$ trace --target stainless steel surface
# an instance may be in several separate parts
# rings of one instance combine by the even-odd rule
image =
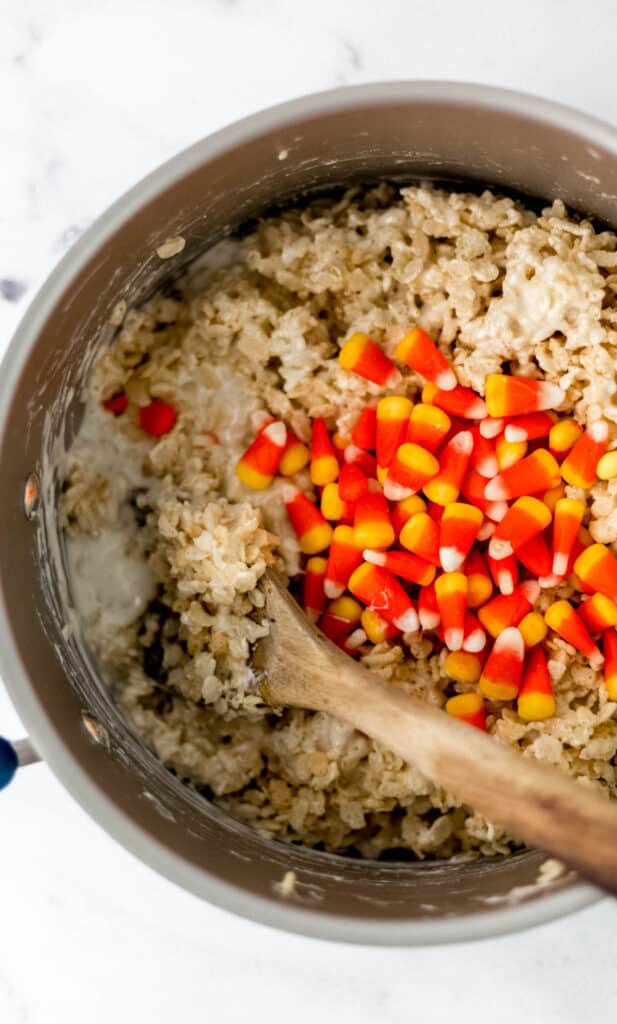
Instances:
[[[0,374],[0,477],[3,499],[0,509],[0,667],[7,686],[39,752],[86,810],[127,848],[180,885],[232,911],[278,927],[315,936],[364,943],[421,944],[487,936],[549,920],[594,902],[598,892],[567,874],[548,887],[536,885],[543,855],[534,851],[503,860],[462,864],[387,864],[353,861],[265,841],[179,784],[127,730],[79,645],[63,633],[62,582],[38,556],[42,530],[46,545],[54,543],[53,493],[45,492],[29,520],[24,514],[24,487],[32,472],[39,474],[46,413],[50,409],[56,434],[70,437],[79,419],[79,404],[72,391],[90,362],[94,337],[102,344],[109,336],[108,316],[120,297],[133,303],[240,222],[307,190],[383,177],[469,180],[546,198],[560,197],[573,206],[617,226],[617,134],[613,128],[570,110],[530,97],[477,86],[419,82],[364,86],[311,96],[255,115],[197,144],[155,172],[113,206],[81,238],[50,277],[18,329]],[[161,262],[154,250],[167,238],[179,235],[188,241],[180,257]],[[297,876],[291,893],[280,883],[288,870]]]

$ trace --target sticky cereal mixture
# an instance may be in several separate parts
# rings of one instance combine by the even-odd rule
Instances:
[[[430,405],[435,388],[412,369],[387,377],[402,339],[418,326],[435,340],[443,357],[438,384],[452,388],[446,367],[452,366],[459,385],[483,396],[489,375],[528,377],[561,388],[559,444],[567,451],[593,423],[609,425],[604,477],[583,488],[565,482],[561,496],[584,509],[582,528],[591,544],[617,543],[617,477],[612,475],[617,431],[615,367],[617,354],[617,237],[569,214],[559,201],[539,214],[506,197],[385,186],[317,200],[261,221],[252,233],[224,242],[197,264],[183,283],[136,310],[115,309],[118,334],[95,366],[83,425],[69,455],[62,506],[74,595],[88,639],[133,727],[176,775],[264,834],[329,850],[377,857],[390,851],[422,858],[508,853],[517,843],[380,745],[326,714],[265,708],[254,693],[250,649],[267,631],[260,579],[269,564],[285,572],[298,593],[311,568],[318,577],[319,549],[311,557],[287,514],[297,495],[327,502],[326,489],[287,443],[293,437],[297,453],[320,431],[323,480],[328,479],[331,438],[345,446],[364,411],[388,395]],[[482,707],[482,727],[526,755],[558,766],[607,796],[616,796],[617,708],[597,659],[577,649],[545,623],[580,599],[571,576],[536,589],[515,631],[542,659],[554,700],[553,713],[537,722],[518,714],[516,702],[477,696],[477,679],[430,628],[409,632],[408,608],[395,631],[366,615],[367,630],[351,653],[387,681],[440,707]],[[278,445],[279,475],[262,482],[263,454],[242,473],[235,467],[262,434],[261,448]],[[370,338],[385,357],[374,384],[347,365],[362,358],[363,337]],[[393,498],[419,463],[402,464],[390,485]],[[418,598],[420,619],[430,624],[436,605]],[[377,542],[368,567],[392,565]],[[455,522],[454,539],[482,525]],[[350,495],[362,481],[348,471],[344,485]],[[439,430],[439,417],[430,416],[416,428]],[[512,457],[516,430],[503,452],[503,459]],[[600,601],[591,618],[609,613]],[[420,472],[435,473],[424,455]]]

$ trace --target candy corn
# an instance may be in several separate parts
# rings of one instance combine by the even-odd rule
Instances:
[[[390,520],[387,502],[382,494],[369,492],[358,500],[355,505],[354,522],[354,539],[358,548],[362,549],[366,548],[375,549],[391,547],[395,539],[395,534]]]
[[[495,440],[495,451],[498,467],[498,471],[502,472],[512,466],[521,461],[526,455],[528,446],[526,441],[509,441],[502,435]]]
[[[486,603],[492,595],[493,585],[484,557],[480,551],[473,551],[465,563],[464,572],[467,577],[468,584],[467,589],[467,606],[471,609],[476,609]]]
[[[492,439],[497,437],[503,433],[508,420],[505,418],[495,418],[488,416],[479,423],[479,430],[482,436],[488,439]]]
[[[325,606],[327,598],[324,588],[327,561],[324,557],[313,556],[306,562],[303,588],[302,607],[309,619],[314,622],[318,619]]]
[[[353,502],[347,502],[342,500],[338,482],[334,482],[326,484],[322,491],[320,505],[321,512],[325,519],[333,521],[345,520],[349,522],[353,519],[355,506]]]
[[[467,593],[467,579],[461,572],[444,573],[435,580],[435,590],[441,622],[444,632],[445,643],[449,650],[458,651],[463,647],[465,617]]]
[[[439,556],[442,568],[447,572],[455,572],[461,568],[475,541],[483,519],[483,515],[480,509],[468,504],[454,502],[446,506],[440,525],[439,550]]]
[[[599,459],[596,470],[598,479],[603,480],[609,480],[617,477],[617,450],[611,450],[605,454]]]
[[[563,459],[567,452],[571,450],[582,434],[583,428],[577,421],[569,419],[565,419],[556,421],[549,431],[549,440],[548,447],[552,454],[558,459]]]
[[[310,475],[312,483],[317,486],[323,486],[338,479],[339,465],[332,442],[329,435],[325,421],[319,417],[312,421],[312,432],[310,452]]]
[[[485,498],[490,501],[507,501],[518,497],[547,491],[558,484],[560,479],[560,473],[559,466],[554,457],[546,449],[537,449],[525,458],[501,472],[495,477],[487,482],[485,489]]]
[[[508,555],[505,557],[497,560],[491,557],[489,551],[487,559],[490,573],[498,589],[502,595],[511,595],[519,578],[519,569],[518,562],[514,555]]]
[[[588,547],[575,559],[573,569],[576,575],[583,584],[617,602],[617,559],[603,544],[593,544]]]
[[[488,550],[490,557],[497,560],[504,559],[530,540],[541,533],[551,522],[551,513],[547,506],[537,498],[526,496],[517,499],[510,508],[503,519],[498,525],[490,541]]]
[[[412,406],[411,400],[401,396],[389,396],[380,400],[377,405],[376,418],[376,452],[378,466],[384,468],[389,466],[398,449],[405,439]]]
[[[531,611],[517,624],[520,631],[527,649],[535,646],[544,640],[548,632],[548,628],[542,615],[538,612]]]
[[[477,653],[485,649],[487,641],[486,634],[479,621],[473,613],[467,610],[465,614],[464,625],[464,635],[462,648],[464,652]]]
[[[451,420],[446,412],[432,405],[419,403],[412,408],[407,431],[407,441],[414,443],[433,453],[438,449],[451,429]]]
[[[423,488],[425,494],[431,501],[444,506],[456,501],[467,470],[473,446],[473,438],[470,431],[463,431],[454,435],[444,448],[439,458],[439,472]]]
[[[417,632],[419,625],[417,614],[411,600],[393,575],[383,568],[364,561],[353,573],[348,584],[351,593],[370,608],[376,611],[385,619],[404,633]]]
[[[479,683],[479,687],[482,694],[492,700],[514,700],[518,694],[522,675],[524,658],[524,641],[520,632],[514,625],[504,629],[497,638],[484,666]]]
[[[391,519],[393,527],[398,537],[403,527],[413,515],[426,511],[426,504],[419,495],[415,495],[397,502],[391,510]]]
[[[399,542],[403,547],[436,566],[440,566],[439,539],[440,530],[438,524],[426,513],[417,513],[406,522],[399,535]]]
[[[434,405],[451,415],[466,419],[481,420],[487,415],[485,402],[472,390],[458,385],[453,389],[448,391],[442,390],[429,382],[422,391],[422,402]]]
[[[423,587],[432,583],[435,577],[436,571],[435,566],[413,554],[406,551],[377,551],[365,549],[363,553],[364,560],[372,564],[383,567],[396,576]]]
[[[383,352],[376,343],[363,333],[357,332],[346,341],[339,354],[339,362],[343,368],[369,381],[382,387],[391,388],[396,387],[400,380],[400,373],[393,363]]]
[[[287,427],[287,438],[280,461],[278,469],[279,473],[283,476],[292,476],[304,469],[308,463],[310,456],[309,448]]]
[[[578,608],[579,615],[590,633],[601,632],[617,625],[617,604],[605,596],[599,593],[595,593],[584,601]]]
[[[269,487],[278,469],[284,450],[287,438],[287,431],[285,425],[279,421],[273,421],[262,430],[241,457],[236,466],[236,473],[242,483],[254,490],[263,490]]]
[[[418,614],[420,625],[423,630],[434,630],[440,625],[441,619],[436,596],[434,584],[421,587],[418,598]]]
[[[376,443],[376,430],[377,416],[376,407],[372,405],[368,405],[362,411],[351,433],[351,439],[353,444],[364,450],[370,451],[375,449]]]
[[[477,535],[477,540],[480,542],[490,539],[494,532],[496,527],[496,523],[486,517],[482,523]]]
[[[599,668],[603,660],[602,654],[591,638],[582,619],[567,600],[559,600],[550,605],[545,614],[545,620],[548,626],[569,643],[587,657],[592,667]]]
[[[473,446],[470,462],[473,469],[483,477],[488,479],[496,475],[499,469],[495,447],[492,441],[484,437],[480,432],[479,427],[472,428]]]
[[[361,625],[369,641],[375,645],[383,643],[400,635],[400,631],[394,626],[386,620],[376,611],[369,608],[365,608],[362,613],[361,620]]]
[[[485,380],[485,399],[488,415],[494,418],[520,416],[552,409],[560,405],[565,396],[561,388],[548,382],[502,374],[491,374]]]
[[[482,660],[474,654],[469,652],[457,651],[459,652],[449,652],[444,661],[444,670],[447,675],[456,682],[467,685],[477,683],[480,677],[482,670]]]
[[[606,449],[608,440],[608,424],[604,421],[600,420],[591,424],[576,442],[565,459],[561,466],[561,475],[566,482],[577,487],[588,489],[596,481],[596,472],[599,461]]]
[[[354,444],[350,444],[343,450],[343,462],[346,464],[352,464],[358,466],[369,480],[376,476],[377,464],[375,456]]]
[[[359,648],[367,641],[367,635],[364,629],[360,628],[356,628],[347,636],[345,636],[336,641],[336,645],[346,653],[355,658]]]
[[[320,512],[298,488],[286,483],[283,490],[283,498],[289,519],[296,534],[301,551],[308,555],[316,554],[328,547],[332,538],[332,528]]]
[[[344,463],[341,467],[339,472],[338,487],[340,497],[345,502],[354,502],[368,492],[368,478],[359,466],[353,463]]]
[[[456,718],[483,731],[487,731],[484,705],[481,695],[474,693],[456,695],[446,702],[445,709],[447,713]],[[455,654],[448,657],[459,657],[459,654]],[[471,654],[469,657],[475,657]]]
[[[451,391],[456,387],[457,381],[454,372],[429,335],[420,328],[414,328],[403,337],[396,348],[395,355],[397,359],[412,369],[425,379],[431,382],[444,391]]]
[[[546,656],[542,648],[536,646],[527,656],[517,701],[517,710],[520,718],[526,721],[541,721],[554,716],[556,706]]]
[[[611,629],[604,633],[603,640],[604,666],[604,681],[610,701],[617,701],[617,630]]]
[[[543,437],[547,437],[554,423],[554,416],[547,412],[538,412],[514,418],[505,426],[504,432],[505,440],[509,442],[524,442]]]
[[[498,637],[503,630],[509,627],[518,625],[521,621],[531,610],[540,593],[539,584],[535,581],[530,580],[519,584],[515,587],[513,593],[509,595],[499,595],[477,610],[479,620],[489,634],[493,637]]]
[[[542,535],[538,535],[519,547],[516,551],[516,559],[537,578],[541,587],[557,585],[558,578],[552,575],[552,553]]]
[[[355,542],[355,531],[351,526],[339,525],[334,530],[329,550],[324,580],[324,592],[328,598],[337,598],[342,594],[352,573],[363,561],[362,550]]]
[[[348,634],[355,625],[360,622],[362,608],[359,602],[348,596],[342,596],[330,602],[319,621],[319,629],[330,639],[335,641]]]
[[[398,501],[411,496],[423,488],[427,482],[437,476],[440,471],[440,465],[434,455],[414,443],[404,443],[398,449],[390,463],[384,485],[384,493],[388,500]]]
[[[443,516],[444,506],[434,503],[436,502],[429,501],[426,508],[427,513],[434,522],[438,524],[440,523]]]
[[[549,509],[554,513],[555,505],[559,499],[566,497],[566,493],[564,485],[561,483],[555,487],[547,491],[542,495],[542,499]]]
[[[572,549],[584,516],[585,506],[584,501],[568,498],[562,498],[555,504],[553,531],[553,554],[552,573],[558,576],[566,575]]]

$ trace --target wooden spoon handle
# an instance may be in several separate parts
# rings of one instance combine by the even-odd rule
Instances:
[[[276,677],[266,687],[267,700],[325,711],[345,720],[413,764],[431,780],[517,838],[553,854],[608,891],[617,894],[617,807],[601,796],[588,790],[556,769],[527,758],[501,744],[498,740],[393,687],[328,645],[329,684],[322,678],[315,682],[315,661],[306,665],[307,674],[313,678],[313,685],[300,682],[297,700],[290,694],[289,675],[277,696]]]

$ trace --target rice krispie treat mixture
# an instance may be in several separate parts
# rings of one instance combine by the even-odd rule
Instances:
[[[252,687],[251,648],[268,630],[259,578],[273,564],[294,580],[301,567],[299,546],[286,514],[281,479],[262,492],[242,485],[234,469],[265,415],[281,419],[305,442],[310,438],[310,420],[319,416],[345,437],[369,400],[388,392],[342,369],[336,355],[352,332],[366,332],[391,357],[399,340],[415,324],[427,330],[451,361],[460,383],[483,394],[486,375],[505,372],[557,382],[567,395],[559,415],[573,414],[581,423],[608,420],[612,447],[617,430],[615,369],[617,354],[617,236],[569,214],[558,201],[539,215],[510,198],[384,185],[312,202],[262,220],[252,233],[220,244],[181,283],[137,310],[118,310],[119,332],[94,369],[82,428],[69,454],[62,508],[75,601],[89,642],[133,728],[176,775],[269,837],[375,858],[391,850],[421,858],[508,853],[514,841],[386,749],[328,715],[263,707]],[[586,658],[556,635],[546,640],[557,713],[543,722],[524,722],[512,707],[496,701],[487,708],[488,731],[522,753],[560,767],[586,787],[616,796],[617,708]],[[359,650],[361,662],[386,680],[438,706],[465,686],[453,685],[442,670],[446,653],[427,636],[413,634]],[[616,479],[593,484],[585,525],[594,541],[617,543],[617,485]],[[139,413],[155,399],[172,406],[177,416],[157,438],[140,427]],[[566,582],[541,594],[538,610],[573,593]],[[423,382],[410,372],[396,391],[417,399]],[[294,481],[311,493],[306,469]],[[122,409],[103,407],[119,395]]]

